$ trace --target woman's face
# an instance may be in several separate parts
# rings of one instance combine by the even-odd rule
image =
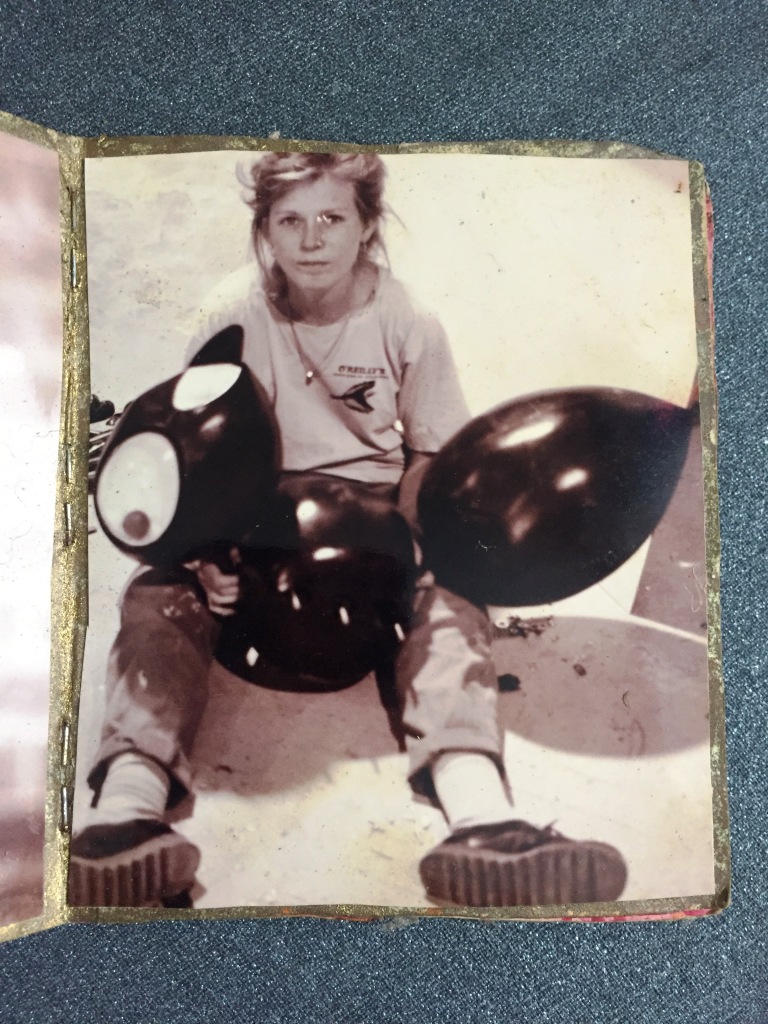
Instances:
[[[312,183],[298,185],[272,206],[268,217],[266,236],[276,261],[283,271],[290,284],[302,291],[325,290],[344,281],[350,274],[359,256],[361,244],[367,242],[375,227],[364,225],[356,206],[354,184],[326,174]]]

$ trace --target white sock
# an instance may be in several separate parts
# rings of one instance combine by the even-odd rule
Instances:
[[[170,787],[170,777],[164,768],[150,758],[136,752],[127,752],[117,756],[110,764],[95,808],[91,809],[88,825],[107,824],[118,824],[137,819],[163,820]]]
[[[497,766],[490,756],[483,753],[460,751],[449,751],[439,755],[435,761],[432,770],[433,782],[443,811],[452,831],[478,825],[509,821],[513,818],[512,805]]]

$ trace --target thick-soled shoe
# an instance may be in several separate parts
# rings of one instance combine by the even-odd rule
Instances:
[[[568,839],[550,827],[539,829],[521,820],[497,824],[478,826],[456,832],[425,856],[420,865],[420,875],[428,896],[439,903],[478,907],[540,906],[613,901],[618,899],[626,884],[627,870],[623,857],[615,848],[603,843]]]
[[[189,890],[193,884],[200,857],[198,848],[162,822],[142,819],[118,824],[94,825],[86,828],[71,841],[69,879],[69,904],[79,906],[148,906],[178,897]]]

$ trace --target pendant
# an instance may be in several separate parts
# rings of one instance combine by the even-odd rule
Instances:
[[[307,386],[311,384],[313,380],[315,375],[313,370],[306,370],[305,373],[305,383]]]

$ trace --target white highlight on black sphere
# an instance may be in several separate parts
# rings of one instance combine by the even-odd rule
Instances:
[[[205,406],[227,392],[238,379],[242,371],[242,366],[228,364],[213,364],[189,367],[178,381],[174,390],[172,401],[173,407],[181,412]]]

